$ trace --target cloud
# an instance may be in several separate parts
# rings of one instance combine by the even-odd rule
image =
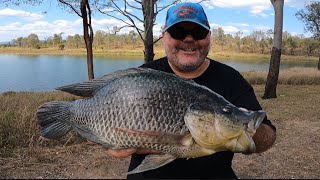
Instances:
[[[262,12],[270,9],[271,5],[272,5],[270,1],[266,0],[246,0],[248,1],[240,0],[210,0],[210,3],[214,6],[220,7],[223,8],[248,8],[251,13],[255,15],[267,16],[268,15]]]
[[[211,29],[215,29],[219,28],[219,27],[223,29],[225,34],[233,34],[241,30],[239,29],[234,26],[228,26],[227,24],[227,26],[216,24],[211,24],[209,25],[213,28]]]
[[[245,23],[231,23],[232,25],[237,26],[246,27],[251,26],[249,24]]]
[[[61,37],[66,38],[68,35],[83,34],[82,19],[78,19],[73,21],[65,20],[61,19],[50,22],[44,21],[22,22],[16,22],[4,25],[0,25],[0,42],[5,41],[10,41],[19,37],[26,37],[32,33],[37,34],[40,40],[43,40],[49,37],[53,37],[53,34],[58,34],[63,33]],[[125,25],[125,23],[115,19],[112,18],[108,19],[92,19],[92,23],[94,34],[98,30],[103,30],[109,33],[113,26],[117,26],[120,27]],[[123,34],[136,29],[130,28],[123,28],[118,34]],[[155,26],[154,32],[156,33],[159,31],[160,33],[160,26]],[[142,28],[143,24],[138,22],[138,27]]]
[[[8,8],[0,10],[0,16],[9,17],[13,17],[22,18],[28,20],[37,20],[43,18],[43,15],[42,15],[38,13],[32,13],[20,10],[16,10]]]

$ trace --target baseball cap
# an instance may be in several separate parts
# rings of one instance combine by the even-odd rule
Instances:
[[[187,2],[185,3],[178,4],[169,8],[167,12],[166,21],[164,28],[164,32],[165,31],[174,25],[180,22],[192,22],[200,25],[206,29],[210,31],[210,27],[208,22],[207,17],[201,5],[194,3]]]

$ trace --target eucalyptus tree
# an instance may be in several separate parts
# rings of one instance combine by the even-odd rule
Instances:
[[[281,56],[282,42],[283,17],[283,12],[284,0],[270,0],[274,8],[275,13],[274,20],[274,32],[273,45],[271,55],[269,70],[267,77],[264,94],[262,98],[265,99],[275,98],[277,97],[276,92],[276,90],[278,82],[280,63]]]
[[[92,50],[94,34],[92,26],[91,17],[92,14],[90,1],[88,0],[81,0],[77,1],[71,0],[58,0],[58,2],[59,2],[70,11],[75,13],[80,17],[82,18],[83,30],[83,36],[85,43],[86,47],[87,61],[88,76],[89,80],[94,79],[93,60],[93,48]]]
[[[27,39],[27,43],[28,47],[33,47],[34,48],[38,46],[39,46],[39,41],[40,43],[38,36],[36,34],[32,33],[29,35],[28,35]]]
[[[301,20],[305,23],[305,31],[308,31],[312,33],[313,34],[313,38],[318,40],[320,43],[320,2],[313,1],[306,5],[305,6],[305,11],[302,9],[300,10],[296,13],[296,17]],[[317,67],[319,71],[320,69],[320,47],[318,47],[319,60],[318,61],[318,65]]]
[[[102,13],[119,21],[124,24],[120,26],[114,26],[113,30],[116,33],[120,31],[123,28],[127,27],[135,29],[138,34],[144,45],[144,62],[148,62],[153,60],[154,56],[154,49],[153,45],[162,37],[160,37],[154,40],[153,32],[153,28],[155,24],[156,18],[159,13],[173,4],[179,2],[179,0],[171,0],[170,2],[166,1],[156,0],[110,0],[106,1],[100,0],[96,0],[95,4],[98,10]],[[139,24],[143,24],[143,28],[139,28]]]
[[[236,44],[238,51],[241,51],[241,37],[243,34],[243,32],[241,31],[237,31],[234,36],[234,37],[236,40]]]
[[[289,54],[291,55],[295,55],[295,49],[298,48],[298,41],[297,37],[293,36],[289,36],[287,40],[287,44],[289,49]]]

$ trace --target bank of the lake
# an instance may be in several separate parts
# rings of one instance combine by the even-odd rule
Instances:
[[[60,50],[57,48],[43,48],[39,49],[31,48],[6,47],[5,47],[0,47],[0,54],[10,54],[33,55],[80,55],[82,56],[86,54],[86,49],[84,48],[73,49],[65,48],[64,50]],[[223,51],[217,51],[212,48],[208,56],[213,59],[226,60],[270,60],[270,54],[266,54],[248,53],[228,51],[227,50]],[[114,49],[93,49],[94,56],[135,56],[139,57],[143,59],[143,49],[141,48],[124,49],[122,48]],[[281,61],[310,61],[317,62],[319,57],[311,56],[297,56],[281,55]],[[154,51],[155,55],[155,59],[161,57],[165,55],[165,53],[162,47],[155,47]]]

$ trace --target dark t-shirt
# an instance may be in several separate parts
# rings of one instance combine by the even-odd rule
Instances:
[[[188,159],[182,158],[177,159],[170,163],[162,167],[152,170],[127,176],[128,179],[170,178],[174,179],[181,178],[187,179],[200,178],[237,178],[231,167],[234,153],[227,151],[222,151],[209,156]],[[256,98],[254,91],[251,85],[244,79],[240,73],[231,67],[211,59],[210,64],[206,71],[200,76],[194,79],[193,80],[197,83],[205,86],[216,92],[226,98],[228,101],[237,106],[246,108],[250,110],[258,110],[262,109]],[[166,57],[143,65],[140,67],[146,67],[171,73],[174,73],[169,65]],[[133,154],[131,160],[129,170],[132,170],[142,162],[146,155],[141,155]],[[264,123],[269,125],[275,129],[275,128],[266,117],[263,122]]]

